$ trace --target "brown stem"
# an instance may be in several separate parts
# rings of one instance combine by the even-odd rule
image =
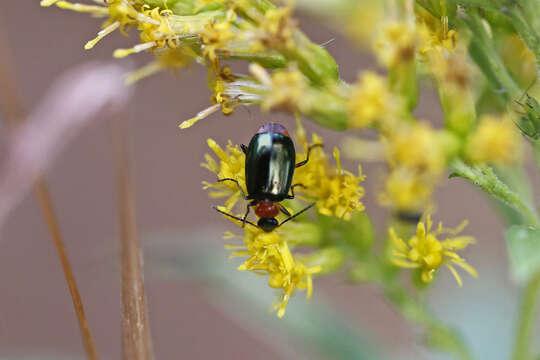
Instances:
[[[34,186],[34,194],[38,197],[44,218],[49,228],[53,240],[62,266],[72,299],[74,308],[78,318],[80,330],[83,338],[84,344],[88,358],[92,360],[97,360],[98,356],[96,351],[85,314],[81,297],[77,287],[74,275],[69,262],[60,231],[53,207],[52,201],[50,197],[48,187],[44,180],[41,177]]]
[[[113,137],[116,149],[117,159],[117,178],[120,224],[120,231],[122,287],[122,340],[123,360],[149,360],[153,359],[152,343],[148,318],[146,299],[144,288],[142,266],[141,251],[137,238],[135,204],[133,184],[130,174],[130,167],[125,138],[125,132],[120,125],[120,120],[116,121]]]
[[[61,263],[77,317],[81,334],[88,359],[93,360],[97,360],[98,356],[85,314],[82,301],[68,257],[65,248],[46,181],[41,176],[34,186],[34,192],[40,203],[43,216],[46,222],[56,248],[57,254]],[[7,53],[7,42],[1,34],[0,37],[0,84],[0,104],[5,113],[6,124],[10,130],[25,118],[25,112],[17,90],[17,84],[14,78],[14,68],[13,63]]]

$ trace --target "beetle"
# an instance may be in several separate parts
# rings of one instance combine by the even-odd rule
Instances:
[[[246,156],[245,167],[245,173],[247,196],[236,179],[228,178],[218,179],[218,182],[231,181],[236,184],[245,200],[249,201],[243,219],[220,210],[216,207],[213,208],[222,214],[242,222],[243,228],[246,223],[259,228],[266,232],[270,232],[311,208],[315,203],[309,205],[298,213],[291,215],[286,208],[279,204],[282,200],[295,198],[294,187],[306,187],[302,184],[292,184],[295,169],[308,163],[311,150],[316,147],[322,147],[324,144],[314,144],[308,147],[306,159],[296,164],[296,154],[294,144],[286,128],[278,123],[267,123],[260,127],[257,132],[252,138],[248,146],[242,144],[241,148]],[[255,207],[255,214],[260,218],[256,224],[246,219],[251,207]],[[275,217],[281,212],[289,217],[280,223]]]

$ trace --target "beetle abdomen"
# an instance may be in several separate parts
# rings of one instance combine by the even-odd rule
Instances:
[[[256,134],[251,140],[247,150],[245,171],[247,191],[250,197],[257,200],[268,199],[272,201],[280,201],[286,198],[291,185],[295,167],[295,152],[294,145],[291,138],[281,133],[270,131]]]

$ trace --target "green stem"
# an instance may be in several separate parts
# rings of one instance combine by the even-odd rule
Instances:
[[[533,144],[533,152],[536,166],[538,171],[540,171],[540,140],[536,140]]]
[[[509,11],[508,16],[514,27],[519,36],[530,50],[534,54],[536,62],[537,72],[540,72],[540,40],[536,33],[527,20],[522,11],[521,7],[517,6],[512,6]]]
[[[521,198],[519,194],[510,189],[506,184],[499,179],[492,169],[484,165],[480,165],[470,166],[466,164],[460,159],[456,159],[451,163],[451,167],[454,172],[450,177],[462,177],[472,182],[490,195],[496,198],[517,210],[522,214],[527,224],[536,227],[540,227],[540,219],[534,207]]]
[[[524,290],[521,306],[517,332],[516,335],[514,347],[513,360],[531,360],[530,347],[533,333],[536,321],[536,317],[538,310],[540,291],[540,272],[536,276],[531,279]]]
[[[426,327],[425,336],[425,344],[431,348],[451,354],[457,358],[463,360],[472,360],[473,357],[470,351],[457,331],[440,322],[438,319],[428,312],[426,306],[412,297],[406,290],[394,281],[393,283],[385,284],[385,294],[388,299],[405,318],[412,322]]]
[[[506,101],[513,99],[519,98],[521,91],[520,87],[514,80],[508,71],[493,43],[492,35],[488,33],[480,15],[478,13],[477,9],[473,8],[469,8],[466,15],[459,22],[468,27],[472,31],[473,35],[470,47],[471,56],[493,87],[501,98]]]

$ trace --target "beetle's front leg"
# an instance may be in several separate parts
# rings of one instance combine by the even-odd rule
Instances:
[[[316,147],[324,147],[324,144],[312,144],[312,145],[308,147],[307,155],[305,160],[300,162],[295,165],[295,169],[296,168],[300,167],[306,164],[309,160],[309,156],[312,149]]]
[[[246,200],[250,200],[250,199],[249,195],[246,195],[243,190],[239,183],[236,179],[230,178],[226,178],[220,179],[218,178],[217,180],[218,182],[229,181],[235,182],[241,194],[245,201]]]
[[[293,199],[295,198],[294,189],[295,187],[299,186],[305,189],[306,188],[307,188],[306,186],[300,183],[298,183],[293,185],[292,185],[290,189],[291,191],[291,195],[287,195],[287,199]]]

